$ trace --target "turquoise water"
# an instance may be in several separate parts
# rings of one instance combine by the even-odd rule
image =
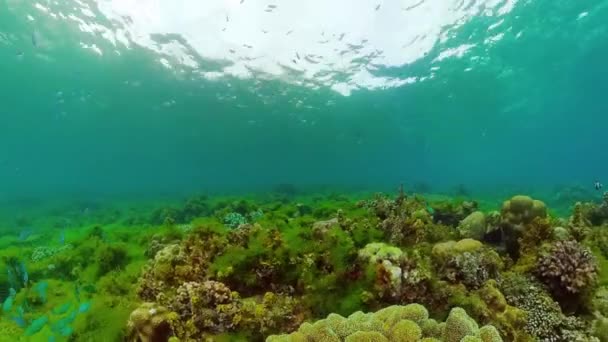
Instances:
[[[461,306],[480,324],[495,324],[504,341],[571,341],[571,329],[589,337],[606,338],[608,307],[599,298],[608,290],[608,237],[608,197],[593,183],[608,184],[606,128],[608,121],[608,1],[516,0],[307,0],[173,0],[0,0],[0,291],[0,341],[44,341],[144,341],[127,322],[134,309],[160,316],[170,311],[180,313],[169,334],[186,341],[262,340],[272,334],[295,332],[301,322],[320,319],[335,311],[346,317],[355,310],[374,311],[393,304],[421,303],[441,322],[448,314],[448,307]],[[549,333],[521,327],[479,307],[480,287],[464,278],[464,292],[437,262],[433,244],[470,237],[484,242],[482,260],[500,269],[484,280],[496,281],[508,304],[531,315],[544,313],[563,325]],[[370,269],[349,268],[373,241],[387,243],[411,257],[430,283],[404,292],[415,294],[386,299],[369,283]],[[592,253],[596,267],[585,268],[592,285],[576,301],[564,299],[540,270],[546,253],[562,248],[585,266]],[[178,290],[216,292],[240,310],[232,322],[196,323],[193,332],[183,330],[198,313],[181,306]],[[507,284],[529,284],[518,275],[532,278],[546,302],[535,312]],[[478,210],[485,214],[488,231],[472,237],[461,231],[463,221]],[[165,279],[150,270],[165,270],[158,254],[184,257]],[[509,234],[522,246],[511,256]],[[565,323],[565,314],[583,322],[575,328]],[[432,287],[446,280],[449,294]],[[572,240],[575,246],[555,244],[561,239]],[[509,198],[522,193],[544,203],[525,198]],[[232,299],[222,285],[240,295]],[[388,194],[385,200],[372,194],[381,191]],[[410,264],[399,258],[404,273]]]
[[[606,1],[486,1],[423,2],[418,6],[404,2],[362,2],[351,9],[313,3],[306,5],[278,4],[274,12],[266,12],[266,1],[212,2],[205,6],[184,0],[173,4],[102,2],[47,2],[2,1],[0,24],[3,85],[0,175],[3,198],[27,194],[55,195],[66,193],[186,192],[200,188],[258,188],[279,183],[347,185],[372,187],[424,181],[438,188],[464,184],[471,188],[500,187],[505,184],[537,187],[561,184],[590,184],[608,172],[604,157],[605,106],[607,33]],[[318,21],[296,17],[296,12],[319,13]],[[349,22],[349,16],[361,19],[361,26]]]

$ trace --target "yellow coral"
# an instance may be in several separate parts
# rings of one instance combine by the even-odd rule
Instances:
[[[459,341],[462,342],[483,342],[479,337],[475,336],[465,336]]]
[[[466,238],[457,242],[454,246],[454,251],[458,253],[471,252],[477,251],[478,250],[483,247],[483,245],[480,241],[468,238]]]
[[[479,337],[480,337],[482,342],[502,342],[502,338],[501,338],[499,333],[495,327],[490,325],[488,325],[481,328],[480,328],[479,333]]]
[[[387,342],[389,341],[385,336],[378,332],[366,332],[360,331],[348,336],[344,341],[347,342]]]
[[[424,306],[417,304],[411,304],[406,306],[391,306],[374,313],[355,312],[346,318],[336,314],[330,314],[326,319],[317,321],[313,324],[307,323],[302,324],[296,333],[268,337],[267,342],[332,342],[336,341],[363,342],[391,341],[400,342],[443,342],[503,342],[497,330],[491,326],[484,327],[480,329],[475,321],[461,308],[453,308],[444,324],[428,318],[428,311]]]
[[[428,313],[427,309],[423,306],[419,304],[408,304],[410,305],[402,306],[394,305],[380,310],[374,314],[374,317],[384,322],[384,326],[392,327],[394,325],[398,322],[405,319],[417,322],[421,321],[428,318]]]
[[[394,325],[390,333],[391,341],[398,342],[415,342],[419,340],[422,336],[422,331],[420,327],[413,321],[409,320],[402,320]]]
[[[460,340],[466,336],[475,336],[478,332],[479,329],[477,323],[467,315],[467,313],[461,308],[453,308],[450,313],[446,321],[446,326],[443,334],[443,338],[445,342],[460,342]]]
[[[428,337],[441,337],[442,335],[441,331],[439,327],[439,323],[436,320],[432,319],[426,319],[419,322],[419,323],[423,336]]]

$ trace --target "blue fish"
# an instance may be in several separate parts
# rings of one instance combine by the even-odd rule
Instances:
[[[65,244],[65,232],[63,229],[60,234],[59,241],[59,242],[61,245]]]
[[[29,276],[24,262],[22,261],[20,265],[22,275],[22,279],[25,287],[26,286],[27,288],[28,279],[29,281]]]
[[[12,308],[16,295],[16,291],[12,288],[10,288],[10,293],[8,297],[5,300],[3,304],[3,311],[5,312],[9,312]]]
[[[30,336],[35,334],[39,332],[45,326],[48,321],[48,317],[47,316],[43,316],[33,321],[32,322],[28,327],[25,332],[25,336]]]
[[[89,302],[85,302],[81,304],[80,305],[78,311],[80,313],[85,313],[90,309],[91,305],[91,303]]]
[[[44,302],[46,302],[47,298],[47,296],[48,282],[45,281],[37,283],[34,287],[34,289],[39,296],[42,300]]]
[[[27,229],[25,229],[20,232],[18,237],[19,241],[25,241],[31,234],[32,233],[31,230]]]
[[[21,316],[14,316],[10,318],[19,326],[19,327],[24,328],[26,327],[26,323],[25,319]]]
[[[55,314],[60,315],[64,314],[70,310],[71,304],[70,302],[63,304],[60,306],[53,308],[52,311]]]
[[[65,326],[59,330],[59,333],[64,337],[68,337],[73,334],[73,329],[69,326]]]

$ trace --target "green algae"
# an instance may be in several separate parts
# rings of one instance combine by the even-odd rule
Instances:
[[[131,226],[120,223],[105,225],[92,224],[68,229],[66,240],[73,246],[36,261],[26,260],[33,287],[17,292],[13,306],[26,302],[31,304],[24,316],[31,334],[37,338],[66,335],[83,340],[98,338],[113,340],[122,338],[129,313],[141,302],[135,284],[142,280],[142,271],[156,255],[160,246],[198,242],[182,252],[190,253],[200,246],[212,247],[211,243],[221,246],[193,281],[211,278],[225,283],[247,303],[238,317],[248,323],[236,323],[235,328],[222,334],[207,332],[204,336],[224,336],[228,339],[240,336],[245,340],[260,340],[261,336],[251,330],[264,318],[271,332],[280,332],[281,323],[271,312],[287,314],[290,310],[301,319],[322,317],[330,313],[348,315],[357,310],[378,309],[393,303],[421,301],[437,319],[446,316],[450,304],[460,306],[477,319],[493,321],[502,337],[519,336],[516,309],[502,302],[499,287],[482,287],[466,278],[450,278],[448,270],[461,269],[439,267],[432,262],[431,252],[436,243],[454,239],[457,233],[453,226],[432,222],[426,223],[427,231],[422,241],[391,248],[402,250],[402,255],[391,262],[406,276],[398,283],[392,283],[382,263],[361,264],[358,252],[371,242],[386,241],[381,219],[371,210],[339,196],[335,201],[328,199],[312,201],[296,198],[291,202],[238,201],[205,198],[205,217],[198,217],[187,223],[165,222],[157,226],[151,221],[129,219],[140,223]],[[264,214],[254,223],[235,230],[225,226],[220,218],[226,210],[261,210]],[[448,251],[441,264],[452,262],[450,258],[458,254],[473,253],[481,246],[486,252],[479,262],[496,265],[497,254],[486,249],[490,245],[478,243],[476,248],[460,248],[458,253]],[[459,206],[461,201],[444,200],[437,207],[441,218],[451,225],[453,218],[464,215]],[[1,248],[0,255],[3,259],[18,258],[32,254],[37,243]],[[292,300],[260,302],[268,290],[277,286],[291,288]],[[605,286],[605,260],[600,248],[593,245],[600,264],[599,286]],[[426,219],[417,213],[419,199],[414,198],[411,206],[402,206],[402,215]],[[36,284],[48,283],[46,301],[34,299]],[[16,341],[27,329],[17,327],[11,330]],[[188,272],[188,263],[166,272]],[[530,250],[524,253],[515,266],[527,261]],[[168,287],[164,295],[173,296],[176,288]],[[91,306],[85,310],[79,310],[87,301]],[[513,261],[506,259],[508,269]],[[43,317],[47,317],[45,324],[40,323]],[[500,265],[495,269],[503,273]]]

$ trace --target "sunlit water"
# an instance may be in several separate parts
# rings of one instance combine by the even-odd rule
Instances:
[[[3,76],[0,133],[0,194],[6,198],[26,194],[186,192],[203,188],[251,189],[280,183],[345,185],[361,187],[395,186],[400,183],[425,182],[438,188],[464,184],[471,188],[501,188],[505,184],[542,187],[558,184],[589,184],[608,173],[605,157],[606,93],[608,38],[607,1],[533,1],[263,1],[247,0],[205,1],[4,1],[0,5],[0,71]]]

